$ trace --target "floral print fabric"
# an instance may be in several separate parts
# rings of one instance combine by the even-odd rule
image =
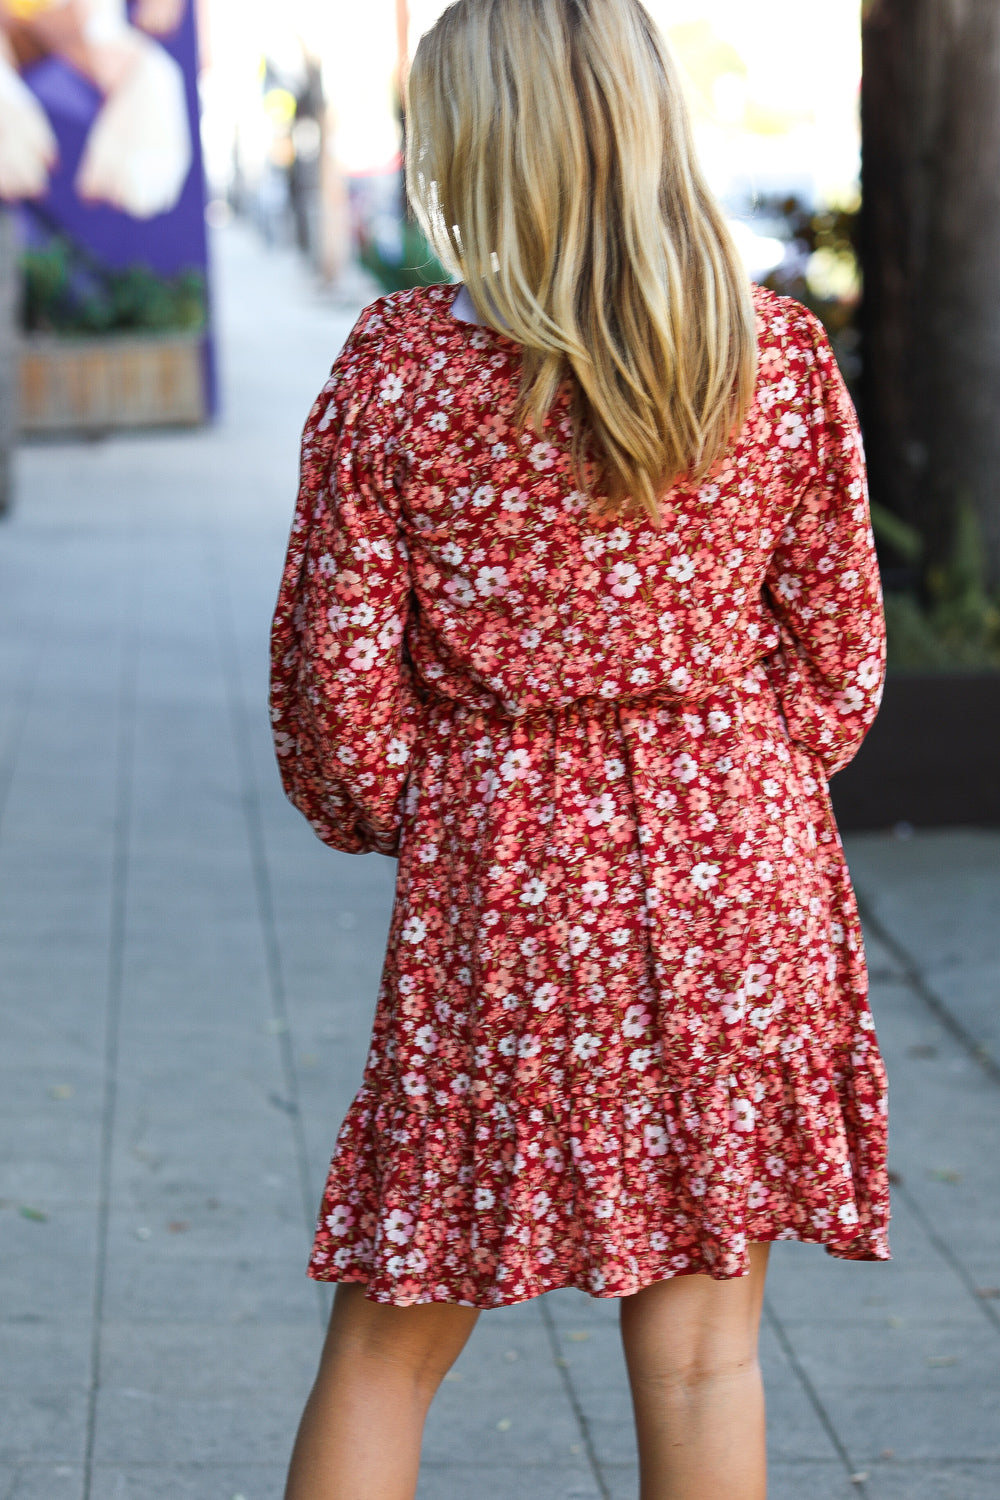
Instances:
[[[618,1296],[679,1273],[744,1274],[749,1241],[802,1238],[845,1258],[886,1258],[885,1079],[870,1016],[860,927],[825,782],[854,755],[878,707],[884,671],[883,621],[857,422],[820,324],[797,303],[755,290],[761,362],[753,407],[727,458],[704,484],[678,483],[663,501],[663,523],[596,516],[573,482],[568,396],[557,401],[540,433],[515,426],[520,350],[509,338],[452,317],[453,286],[384,297],[363,314],[310,414],[303,439],[301,487],[273,631],[272,713],[283,784],[321,837],[339,850],[398,854],[397,892],[369,1062],[335,1149],[310,1264],[314,1278],[365,1282],[370,1298],[401,1305],[439,1299],[493,1307],[565,1285]]]

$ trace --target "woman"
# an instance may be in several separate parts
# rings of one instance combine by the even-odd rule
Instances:
[[[751,288],[698,170],[675,68],[638,0],[458,0],[420,43],[409,82],[409,191],[434,245],[464,281],[385,297],[362,314],[306,424],[299,503],[274,628],[273,715],[285,788],[322,838],[340,850],[398,855],[397,895],[368,1068],[336,1145],[309,1270],[339,1285],[320,1369],[293,1454],[288,1500],[401,1500],[414,1494],[425,1410],[479,1312],[566,1285],[619,1299],[638,1430],[643,1500],[758,1500],[765,1493],[763,1402],[755,1348],[769,1241],[814,1240],[842,1258],[886,1259],[885,1078],[873,1035],[859,925],[825,783],[854,754],[877,709],[883,673],[883,625],[856,420],[820,325],[797,304]]]

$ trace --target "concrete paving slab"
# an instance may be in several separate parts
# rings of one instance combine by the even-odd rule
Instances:
[[[518,1458],[514,1463],[495,1460],[488,1465],[480,1463],[426,1464],[422,1467],[416,1500],[512,1500],[516,1497],[538,1496],[550,1500],[601,1500],[602,1493],[585,1462],[579,1459],[571,1463],[549,1464],[533,1464],[527,1459]]]
[[[182,1463],[95,1466],[90,1500],[279,1500],[283,1492],[287,1460],[278,1465],[243,1460],[215,1465]]]
[[[46,1462],[42,1463],[25,1462],[12,1471],[11,1489],[5,1495],[5,1500],[79,1500],[83,1493],[84,1479],[84,1469],[81,1465]]]
[[[82,1387],[60,1383],[53,1384],[7,1387],[0,1402],[0,1462],[32,1460],[54,1464],[80,1465],[84,1459],[87,1421],[87,1390]]]
[[[26,1180],[24,1193],[3,1201],[0,1211],[0,1236],[4,1248],[0,1260],[0,1306],[3,1322],[28,1323],[88,1317],[92,1310],[95,1262],[98,1252],[95,1204],[64,1204],[34,1196],[31,1182]]]
[[[104,1386],[98,1400],[94,1460],[96,1464],[149,1464],[169,1466],[177,1461],[178,1455],[196,1453],[204,1464],[236,1464],[248,1457],[259,1463],[280,1465],[288,1456],[301,1409],[298,1387],[211,1396],[202,1393],[193,1398],[177,1392],[150,1392],[140,1388]]]
[[[308,1321],[259,1324],[124,1323],[106,1322],[101,1338],[101,1379],[110,1388],[133,1387],[155,1395],[180,1394],[190,1399],[217,1398],[221,1390],[234,1399],[269,1392],[279,1393],[283,1402],[301,1406],[312,1382],[322,1343],[322,1332],[315,1318]]]
[[[1000,1493],[1000,1465],[988,1463],[976,1464],[905,1464],[887,1463],[872,1466],[864,1488],[871,1500],[985,1500]]]

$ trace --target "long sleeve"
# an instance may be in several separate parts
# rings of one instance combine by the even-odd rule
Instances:
[[[402,647],[411,594],[407,550],[399,528],[394,466],[398,459],[394,432],[403,388],[391,350],[383,337],[384,320],[377,307],[363,315],[311,411],[303,434],[300,488],[272,631],[271,712],[279,767],[286,792],[323,841],[345,852],[396,852],[399,834],[399,804],[421,711]]]
[[[852,760],[877,712],[881,699],[885,667],[885,628],[880,581],[868,508],[864,455],[857,418],[822,326],[806,313],[811,336],[809,413],[811,472],[775,550],[765,580],[765,595],[781,629],[782,646],[767,664],[792,738],[820,757],[828,777]]]

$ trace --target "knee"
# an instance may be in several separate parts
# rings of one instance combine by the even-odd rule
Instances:
[[[355,1372],[390,1381],[399,1388],[430,1399],[461,1350],[476,1318],[472,1310],[431,1305],[405,1308],[378,1305],[365,1299],[361,1286],[339,1286],[320,1370],[345,1365]]]
[[[759,1367],[756,1348],[730,1348],[696,1347],[685,1349],[663,1349],[639,1358],[631,1357],[628,1362],[630,1380],[633,1390],[667,1398],[674,1397],[687,1398],[707,1389],[739,1384],[759,1379]]]

